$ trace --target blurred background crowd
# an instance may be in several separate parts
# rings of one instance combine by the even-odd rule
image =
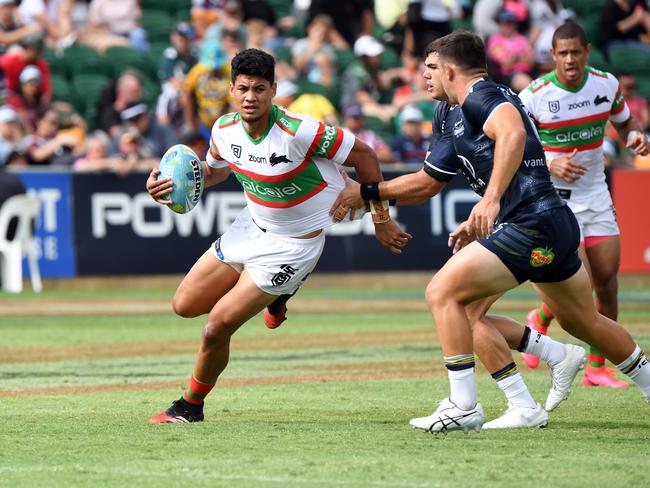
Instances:
[[[205,155],[212,123],[229,110],[229,61],[240,50],[249,47],[264,49],[277,58],[278,104],[328,123],[344,126],[372,146],[383,163],[421,162],[426,152],[434,107],[425,90],[421,75],[422,51],[429,42],[456,29],[471,29],[486,40],[491,76],[520,92],[532,79],[554,68],[549,51],[553,30],[568,20],[583,25],[593,45],[590,65],[615,73],[634,117],[646,131],[650,130],[650,9],[644,0],[153,0],[0,0],[0,165],[61,165],[77,171],[113,171],[119,174],[155,166],[167,147],[182,141]],[[650,168],[650,160],[627,154],[613,133],[605,147],[613,164]]]

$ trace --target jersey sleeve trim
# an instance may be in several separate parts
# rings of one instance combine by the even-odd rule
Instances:
[[[423,170],[430,176],[439,181],[447,182],[451,180],[458,173],[446,171],[439,168],[425,160]]]
[[[483,132],[485,132],[485,128],[491,118],[497,109],[503,105],[507,104],[511,104],[511,103],[507,101],[503,101],[505,102],[500,103],[493,108],[488,116],[487,116],[485,121],[482,127]]]
[[[226,167],[229,165],[228,164],[219,153],[216,143],[214,141],[214,136],[211,136],[209,149],[206,155],[206,163],[210,166],[216,169]]]

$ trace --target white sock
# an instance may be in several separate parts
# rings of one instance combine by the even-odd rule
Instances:
[[[473,409],[476,405],[477,401],[475,379],[474,373],[475,369],[475,363],[474,356],[471,352],[470,354],[464,354],[448,357],[443,357],[445,365],[448,370],[448,375],[450,386],[450,401],[457,405],[460,409],[467,410]]]
[[[502,390],[508,401],[509,406],[532,408],[536,408],[536,403],[530,394],[521,374],[517,370],[514,362],[492,375],[500,389]]]
[[[450,400],[462,410],[471,410],[476,406],[477,400],[475,380],[475,372],[473,367],[458,371],[448,370],[448,375],[450,386]]]
[[[619,370],[625,374],[639,386],[648,402],[650,403],[650,364],[646,356],[637,344],[632,354],[624,361],[616,366]]]
[[[536,331],[531,329],[530,336],[524,352],[537,356],[544,361],[552,368],[565,358],[566,353],[564,344],[554,340],[547,336],[543,335]]]

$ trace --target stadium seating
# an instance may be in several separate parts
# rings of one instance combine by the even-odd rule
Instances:
[[[612,70],[618,73],[623,72],[632,72],[639,76],[650,76],[650,55],[647,50],[637,48],[628,46],[621,45],[611,47],[608,52]]]
[[[107,49],[105,55],[106,60],[111,64],[113,77],[119,77],[123,71],[129,68],[134,68],[147,75],[148,76],[155,72],[148,57],[135,49],[128,47],[115,46]]]
[[[155,42],[168,41],[175,22],[171,15],[167,11],[161,10],[144,10],[140,21],[142,26],[148,34],[148,38],[150,42]]]
[[[103,75],[107,76],[111,74],[111,68],[102,55],[97,51],[90,47],[82,45],[74,45],[64,50],[63,63],[70,78],[80,74],[88,74]]]
[[[74,98],[75,106],[80,113],[85,114],[89,106],[94,106],[103,88],[109,84],[110,80],[108,77],[100,74],[78,74],[73,77],[72,82],[72,87],[74,91]]]
[[[70,85],[65,77],[60,75],[61,74],[53,73],[51,75],[51,81],[53,92],[53,96],[54,100],[60,101],[64,101],[69,102],[75,104],[75,99],[72,92]]]

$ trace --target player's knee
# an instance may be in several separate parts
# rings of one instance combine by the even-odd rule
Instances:
[[[203,344],[207,347],[219,347],[229,342],[231,337],[237,328],[230,325],[220,318],[209,317],[203,329]]]
[[[618,283],[617,276],[614,274],[598,282],[594,283],[594,289],[596,294],[600,301],[605,301],[609,302],[615,299],[617,295],[618,289]]]
[[[440,307],[443,304],[446,298],[446,293],[443,286],[439,281],[440,280],[433,279],[428,285],[425,292],[425,300],[430,310]]]
[[[201,312],[197,310],[194,304],[194,301],[190,299],[187,295],[178,293],[173,296],[172,302],[172,307],[175,313],[180,316],[186,318],[192,318],[201,315]]]

